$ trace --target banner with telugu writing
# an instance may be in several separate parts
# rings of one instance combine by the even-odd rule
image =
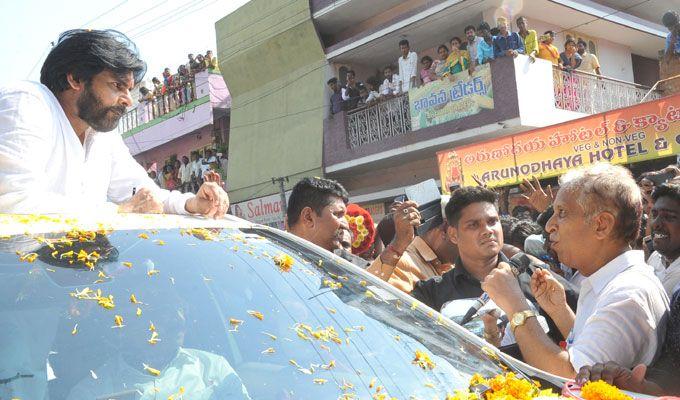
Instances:
[[[490,187],[518,184],[522,179],[535,176],[539,179],[561,175],[570,169],[603,161],[619,164],[633,163],[680,154],[680,94],[661,99],[518,134],[448,150],[437,153],[440,174],[444,192],[453,182],[467,187],[475,185],[474,175]]]
[[[409,100],[412,130],[416,130],[473,115],[478,113],[483,109],[494,109],[491,73],[489,64],[485,64],[477,67],[471,77],[467,70],[452,75],[442,80],[437,80],[417,88],[409,89]]]

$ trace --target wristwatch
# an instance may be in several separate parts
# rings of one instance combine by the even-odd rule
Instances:
[[[539,314],[535,311],[531,310],[527,310],[518,312],[513,315],[510,321],[510,327],[513,334],[517,328],[525,324],[527,319],[531,317],[538,317]]]

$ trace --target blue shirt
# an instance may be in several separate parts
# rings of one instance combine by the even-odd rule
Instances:
[[[479,42],[477,46],[477,58],[478,64],[482,64],[487,61],[494,59],[494,48],[493,44],[488,44],[483,38]]]
[[[493,41],[494,47],[494,55],[496,58],[500,57],[504,57],[507,50],[515,50],[522,54],[524,53],[524,42],[517,32],[508,32],[508,37],[500,35],[495,36]]]
[[[672,33],[669,33],[666,39],[665,48],[665,52],[668,54],[671,43]],[[674,54],[680,54],[680,39],[679,37],[676,41],[673,51]]]

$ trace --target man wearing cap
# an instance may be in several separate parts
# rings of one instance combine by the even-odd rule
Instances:
[[[449,239],[447,233],[447,225],[441,215],[441,206],[438,202],[430,205],[428,209],[419,211],[416,203],[412,201],[406,201],[398,204],[392,209],[396,233],[394,239],[374,261],[367,270],[399,289],[407,293],[411,292],[418,281],[425,280],[442,274],[450,270],[453,262],[457,256],[457,249]],[[420,229],[423,235],[415,236],[414,227],[421,225],[421,212],[431,214],[435,206],[437,214],[425,221],[426,226]]]

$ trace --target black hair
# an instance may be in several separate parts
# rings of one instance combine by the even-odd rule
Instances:
[[[480,31],[487,30],[491,30],[491,29],[488,23],[484,22],[483,22],[481,23],[480,23],[477,30]]]
[[[331,204],[334,198],[340,198],[345,204],[348,203],[348,193],[341,184],[334,180],[314,177],[314,178],[307,177],[300,180],[293,188],[288,201],[287,214],[288,227],[297,224],[302,211],[305,207],[309,207],[318,215],[322,213],[323,208]]]
[[[555,31],[549,30],[545,32],[544,31],[544,35],[548,35],[555,36],[556,32],[555,34]]]
[[[449,40],[449,43],[454,42],[452,41],[457,40],[459,44],[462,44],[463,42],[460,37],[456,36],[455,36]]]
[[[448,53],[449,51],[449,50],[447,46],[443,44],[442,44],[438,46],[437,51],[438,53],[441,48],[447,49],[446,50]]]
[[[516,22],[519,22],[521,20],[527,21],[527,18],[524,16],[519,16],[516,20]]]
[[[394,221],[392,213],[387,214],[381,219],[376,228],[376,232],[378,237],[383,243],[386,247],[393,240],[396,234],[396,230]]]
[[[464,33],[468,33],[466,32],[471,29],[472,30],[476,32],[476,28],[472,25],[469,25],[465,27],[464,32]]]
[[[536,222],[545,230],[547,223],[552,217],[554,213],[554,209],[552,203],[550,206],[537,217]]]
[[[579,38],[577,42],[577,46],[579,44],[583,44],[587,49],[588,45],[587,42],[581,38]]]
[[[375,88],[377,89],[380,85],[379,79],[373,75],[366,80],[366,83],[371,85]]]
[[[504,214],[499,217],[503,233],[504,238],[509,238],[511,233],[512,228],[515,223],[519,221],[517,218],[507,214]]]
[[[384,67],[383,70],[383,74],[385,70],[390,69],[390,71],[393,71],[394,70],[392,66],[390,65],[388,65]]]
[[[495,205],[498,197],[495,191],[482,187],[469,186],[456,189],[451,195],[451,197],[445,208],[446,219],[450,226],[457,226],[462,212],[464,208],[472,204],[484,202],[490,203]]]
[[[679,202],[680,202],[680,184],[666,183],[656,187],[652,193],[652,199],[655,201],[662,197],[669,197]]]
[[[63,32],[43,63],[40,74],[40,82],[46,86],[56,95],[70,88],[67,78],[67,74],[71,74],[75,80],[82,81],[89,83],[94,76],[105,70],[109,70],[117,74],[124,74],[132,72],[135,85],[139,83],[146,72],[146,63],[139,58],[139,53],[135,44],[123,34],[114,30],[94,30],[77,29]]]
[[[564,46],[566,47],[569,43],[571,43],[575,45],[576,45],[576,43],[574,39],[570,38],[568,38],[565,42]]]
[[[668,28],[672,27],[676,25],[680,22],[680,18],[677,12],[675,11],[667,11],[662,17],[662,22],[664,26]]]
[[[140,93],[144,96],[148,95],[150,91],[145,87],[143,86],[139,88]]]
[[[500,29],[497,27],[495,27],[490,29],[490,34],[494,36],[496,36],[500,33]]]
[[[512,211],[512,215],[515,217],[519,218],[518,216],[520,212],[523,212],[528,211],[533,214],[532,211],[532,209],[526,206],[519,205],[515,207],[514,207]]]
[[[399,41],[399,46],[405,45],[410,47],[408,40],[404,39],[403,39]]]
[[[507,243],[517,247],[523,250],[525,241],[528,236],[536,234],[537,235],[542,234],[542,228],[536,223],[532,221],[524,220],[519,220],[513,225],[511,229],[510,236],[506,239],[505,243]]]
[[[337,84],[338,80],[336,77],[334,77],[330,78],[327,82],[327,85],[334,84],[334,83]]]
[[[354,70],[348,70],[346,73],[346,75],[350,75],[351,73],[355,78],[356,76],[356,74]]]
[[[426,55],[421,58],[420,62],[423,63],[428,60],[431,62],[432,62],[432,58],[431,57]]]

